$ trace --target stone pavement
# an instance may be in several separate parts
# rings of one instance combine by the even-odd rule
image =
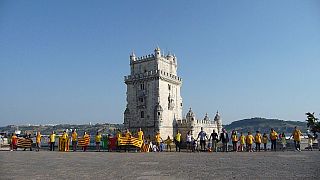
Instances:
[[[20,151],[16,152],[0,151],[0,179],[100,179],[320,179],[320,151],[286,152],[263,152],[247,153],[249,152],[237,153],[232,152],[226,153],[188,153],[184,152],[178,153],[174,152],[168,153],[138,153],[96,152],[52,152],[44,151],[40,152]]]

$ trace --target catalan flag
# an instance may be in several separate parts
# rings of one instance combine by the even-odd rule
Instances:
[[[143,143],[143,141],[138,139],[139,138],[131,137],[119,137],[118,142],[119,142],[118,144],[119,146],[126,145],[130,145],[135,146],[141,148]]]
[[[17,145],[17,147],[22,148],[28,148],[32,147],[32,140],[31,139],[23,138],[18,138]]]
[[[85,146],[88,146],[90,143],[90,137],[88,136],[86,137],[78,138],[78,146],[83,146],[81,147]]]

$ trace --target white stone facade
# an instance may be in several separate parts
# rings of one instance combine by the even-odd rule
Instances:
[[[158,130],[164,140],[168,136],[173,137],[178,129],[182,132],[182,139],[184,139],[186,132],[190,130],[196,132],[202,127],[211,132],[213,128],[220,131],[221,129],[221,120],[219,120],[220,126],[218,125],[217,121],[211,121],[196,120],[195,116],[193,121],[187,116],[184,120],[182,116],[183,105],[180,91],[182,83],[182,79],[177,74],[177,59],[175,56],[170,54],[166,55],[161,54],[160,48],[156,48],[153,54],[137,58],[133,52],[130,56],[130,75],[124,77],[124,79],[127,86],[127,106],[124,115],[124,126],[134,132],[140,128],[144,131],[146,136],[150,135],[152,138]]]

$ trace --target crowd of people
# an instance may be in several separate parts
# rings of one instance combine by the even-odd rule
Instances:
[[[214,131],[209,136],[201,127],[201,131],[197,134],[196,138],[193,137],[190,131],[186,134],[185,142],[182,142],[182,136],[179,130],[178,130],[173,138],[169,136],[165,139],[161,138],[160,132],[157,132],[153,138],[150,136],[145,137],[143,131],[139,129],[135,136],[144,143],[144,147],[147,147],[147,151],[159,152],[164,151],[172,151],[172,145],[175,145],[175,150],[180,153],[183,144],[187,152],[205,151],[216,152],[220,151],[225,152],[232,151],[237,152],[241,152],[245,151],[250,152],[256,151],[257,152],[269,150],[267,144],[271,142],[271,151],[277,151],[277,142],[280,142],[282,151],[285,151],[287,147],[287,141],[293,137],[295,151],[301,151],[300,145],[302,133],[297,127],[295,127],[290,137],[286,137],[285,133],[278,133],[272,127],[268,134],[257,131],[253,134],[252,132],[243,133],[243,132],[238,133],[235,129],[229,134],[224,128],[220,134]],[[123,133],[119,130],[114,138],[112,135],[102,136],[98,131],[95,135],[94,140],[96,151],[101,151],[101,143],[104,138],[106,140],[103,142],[109,145],[109,151],[122,149],[119,146],[119,141],[121,137],[126,137],[128,138],[133,136],[131,132],[128,129]],[[77,132],[73,130],[70,138],[68,133],[65,131],[60,135],[56,135],[54,131],[47,138],[49,150],[54,152],[56,144],[56,138],[59,136],[63,142],[68,142],[71,140],[72,151],[77,151],[78,147],[78,140],[79,138]],[[310,132],[307,131],[309,150],[312,150],[313,140],[316,139],[320,142],[320,135],[313,136]],[[36,142],[36,151],[41,150],[41,142],[45,138],[38,131],[35,138]],[[17,142],[18,137],[13,133],[11,137],[11,145],[10,147],[11,151],[17,150]],[[65,143],[62,143],[60,148],[67,152],[69,149],[69,144]],[[112,138],[116,140],[115,149],[110,148],[110,142]],[[90,136],[84,131],[82,138],[90,138]],[[88,145],[82,145],[81,147],[83,151],[87,151]],[[31,139],[31,134],[26,134],[23,138]],[[232,144],[232,149],[229,150],[229,143]],[[129,147],[124,147],[125,151],[129,150]],[[141,148],[136,148],[137,151],[141,151]],[[320,143],[318,143],[319,149],[320,151]],[[29,150],[33,150],[31,146]],[[200,147],[197,147],[199,143]]]

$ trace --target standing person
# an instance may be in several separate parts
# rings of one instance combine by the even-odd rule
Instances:
[[[205,131],[203,131],[203,127],[201,127],[201,130],[198,135],[197,140],[200,138],[200,147],[202,151],[205,151],[206,149],[206,139],[208,139],[207,135]]]
[[[242,153],[244,150],[246,140],[246,136],[244,135],[243,134],[241,131],[239,139],[240,143],[240,144],[239,148]]]
[[[231,137],[233,146],[233,151],[236,152],[237,152],[237,143],[238,141],[237,132],[234,130],[233,129]]]
[[[191,153],[192,149],[192,138],[191,133],[189,130],[186,136],[186,140],[187,150],[188,153],[190,151]]]
[[[162,139],[159,131],[158,131],[155,137],[155,139],[156,145],[155,143],[157,150],[160,150],[160,144]]]
[[[42,134],[41,136],[40,131],[38,131],[36,135],[36,151],[40,151],[41,145],[41,140]]]
[[[83,152],[86,152],[87,150],[88,145],[85,141],[85,143],[83,147]],[[89,136],[85,130],[84,133],[83,138],[85,139],[89,138]],[[89,142],[90,144],[90,139]]]
[[[281,135],[282,151],[285,151],[286,147],[286,143],[287,145],[286,141],[286,137],[284,131]]]
[[[253,152],[252,147],[253,141],[254,143],[254,138],[252,134],[250,133],[252,132],[248,132],[248,134],[246,138],[246,140],[248,152]]]
[[[54,151],[55,145],[55,139],[56,135],[53,130],[52,132],[49,136],[50,146],[50,151]]]
[[[264,151],[267,151],[267,147],[268,137],[266,133],[264,133],[262,137],[262,142],[264,145]]]
[[[227,132],[226,129],[223,129],[223,131],[220,135],[220,139],[218,140],[222,141],[223,147],[223,152],[228,152],[228,147],[229,137]]]
[[[290,139],[293,135],[295,150],[295,151],[298,150],[296,151],[301,151],[300,146],[301,137],[299,137],[303,135],[302,134],[300,130],[296,127],[295,126],[293,133],[292,131],[292,136],[291,134]]]
[[[165,141],[165,142],[167,146],[167,152],[170,150],[171,153],[171,145],[173,141],[172,140],[169,135],[166,140]]]
[[[178,129],[176,136],[175,137],[176,148],[176,152],[180,151],[178,152],[180,152],[181,146],[180,148],[181,144],[181,134]]]
[[[217,143],[219,139],[218,140],[218,135],[213,128],[213,132],[211,134],[209,139],[212,141],[212,150],[213,152],[217,152]]]
[[[271,129],[270,135],[271,145],[271,151],[276,151],[276,142],[278,138],[278,135],[276,131],[272,128]]]
[[[72,136],[71,134],[72,138],[72,146],[74,153],[77,149],[77,146],[78,136],[75,130],[76,129],[72,130]]]
[[[259,131],[256,131],[255,140],[255,146],[256,144],[255,148],[256,152],[259,151],[260,153],[260,146],[262,142],[262,136]]]
[[[97,152],[100,152],[100,145],[102,137],[100,133],[98,132],[97,132],[95,137],[96,149]]]
[[[138,140],[143,141],[144,141],[144,134],[142,130],[141,129],[140,127],[139,130],[137,134],[138,136]],[[141,148],[140,147],[139,152],[141,152]]]
[[[11,140],[11,150],[10,151],[18,150],[17,149],[17,143],[18,139],[15,133],[12,133]]]
[[[313,144],[313,138],[314,138],[312,134],[311,135],[310,130],[307,130],[308,142],[308,150],[309,150],[313,151],[313,146],[312,148]]]
[[[128,128],[125,132],[125,136],[128,140],[129,139],[133,136],[132,135],[131,133]],[[124,148],[125,146],[125,152],[128,151],[128,153],[130,149],[129,145],[125,145]]]
[[[63,151],[67,151],[68,149],[68,137],[69,139],[68,134],[65,130],[62,135],[62,144],[61,142],[62,147],[61,150]]]

